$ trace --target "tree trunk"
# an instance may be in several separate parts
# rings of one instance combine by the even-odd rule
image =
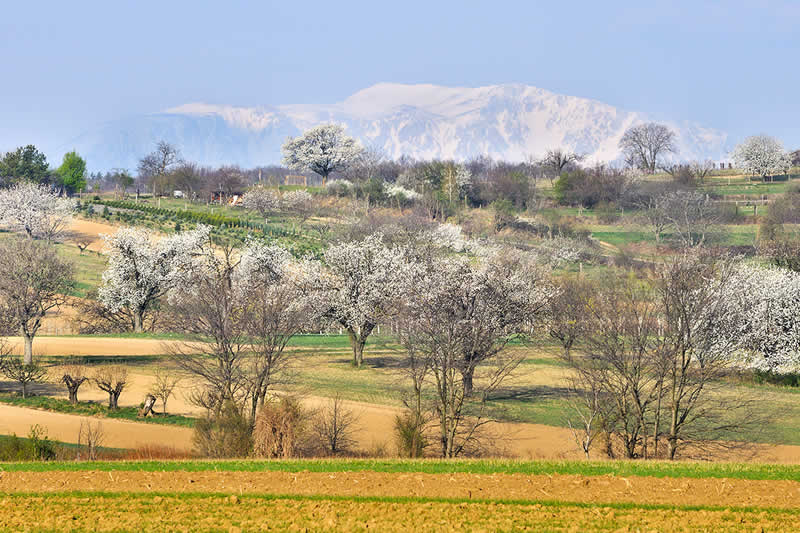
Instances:
[[[353,365],[357,367],[361,367],[363,360],[363,352],[368,337],[374,328],[374,326],[368,325],[360,328],[360,333],[357,333],[355,329],[350,327],[347,328],[351,343],[353,352]]]
[[[356,339],[353,345],[353,353],[354,357],[353,364],[357,367],[361,367],[363,362],[363,353],[366,340]]]
[[[473,384],[474,368],[469,367],[463,372],[462,377],[462,381],[464,389],[464,394],[466,398],[472,395],[474,387]]]
[[[69,402],[74,405],[78,402],[77,398],[78,388],[76,387],[71,387],[68,389],[69,393]]]
[[[134,310],[134,331],[137,333],[141,333],[143,330],[143,312],[140,310]]]
[[[32,364],[32,348],[33,336],[28,334],[23,333],[24,341],[24,359],[23,361],[26,366]]]
[[[118,407],[118,400],[119,394],[114,391],[110,391],[109,394],[109,409],[117,409]]]

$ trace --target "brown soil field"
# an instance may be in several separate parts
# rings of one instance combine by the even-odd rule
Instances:
[[[88,472],[0,472],[0,530],[146,530],[213,531],[274,530],[353,531],[375,530],[498,531],[796,531],[800,515],[800,482],[762,481],[561,475],[531,476],[516,474],[440,474],[237,472]]]
[[[55,337],[37,336],[33,343],[34,355],[158,355],[167,353],[165,341],[156,339],[134,339],[95,337]],[[15,354],[20,354],[23,346],[22,337],[6,337]]]
[[[91,242],[86,249],[97,252],[102,251],[103,243],[100,234],[112,234],[116,232],[119,226],[77,218],[73,218],[66,235],[64,241],[70,243],[75,243],[83,241]]]
[[[798,513],[788,511],[736,510],[724,509],[712,510],[626,508],[599,506],[588,507],[545,504],[454,503],[433,501],[413,502],[248,497],[244,496],[201,496],[189,498],[169,495],[150,497],[118,495],[68,495],[0,496],[0,529],[12,531],[42,530],[87,531],[306,531],[611,531],[754,531],[797,531]]]
[[[52,472],[0,472],[0,492],[124,491],[129,492],[205,493],[214,492],[238,494],[324,496],[345,498],[362,496],[388,498],[409,497],[425,499],[504,500],[527,501],[558,501],[572,503],[626,503],[642,505],[762,507],[800,510],[800,481],[674,478],[564,475],[486,474],[453,473],[449,474],[362,472],[211,472],[82,471],[78,472],[56,471]]]
[[[85,417],[24,408],[0,404],[0,435],[15,434],[21,436],[28,435],[31,425],[38,424],[46,430],[47,436],[51,439],[69,443],[77,443],[79,429],[82,421],[101,422],[104,436],[102,446],[118,448],[135,448],[148,445],[157,445],[174,448],[178,450],[190,450],[192,430],[184,427],[139,423],[115,419]]]

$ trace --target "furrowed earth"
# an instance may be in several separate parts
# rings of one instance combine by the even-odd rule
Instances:
[[[415,472],[194,472],[90,471],[0,472],[0,529],[25,531],[35,516],[36,529],[119,530],[229,531],[271,529],[286,530],[432,530],[454,531],[534,529],[538,531],[626,530],[633,531],[794,531],[800,518],[800,482],[793,480],[697,479],[667,477],[448,473],[434,474]]]

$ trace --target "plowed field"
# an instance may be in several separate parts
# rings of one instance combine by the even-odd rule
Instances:
[[[800,522],[800,483],[795,472],[788,476],[794,479],[744,479],[561,474],[535,475],[508,473],[445,473],[349,471],[191,471],[191,462],[186,470],[158,471],[115,470],[91,471],[91,465],[80,465],[80,471],[0,471],[0,530],[173,530],[182,531],[297,530],[378,531],[422,530],[455,531],[491,530],[586,531],[796,531]]]

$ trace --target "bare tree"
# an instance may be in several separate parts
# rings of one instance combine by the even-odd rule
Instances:
[[[254,423],[257,409],[264,401],[270,388],[287,363],[288,355],[284,349],[290,338],[302,328],[309,315],[305,299],[292,283],[300,285],[301,274],[294,271],[289,275],[290,255],[285,249],[253,241],[241,252],[228,245],[213,245],[209,240],[186,268],[185,277],[173,290],[171,299],[183,328],[195,337],[195,342],[176,344],[171,350],[178,367],[201,380],[203,389],[193,398],[212,411],[228,402],[239,408],[248,400],[251,404],[249,420]]]
[[[739,349],[740,335],[725,334],[723,320],[733,272],[733,262],[727,258],[700,257],[696,254],[682,254],[667,261],[657,272],[655,284],[664,320],[663,336],[664,342],[660,357],[664,379],[664,408],[666,416],[664,431],[667,442],[667,457],[674,460],[682,450],[689,449],[691,453],[700,453],[705,447],[726,448],[741,446],[737,433],[746,428],[752,429],[758,422],[750,408],[752,400],[741,394],[734,398],[723,398],[720,389],[720,381],[728,372],[733,356]],[[655,431],[656,454],[660,432]]]
[[[181,370],[201,380],[203,388],[193,400],[206,402],[210,399],[212,409],[220,408],[227,402],[238,403],[246,392],[245,364],[249,343],[249,339],[244,318],[247,308],[240,297],[245,296],[235,288],[234,273],[240,261],[231,246],[221,246],[218,253],[209,244],[201,259],[187,271],[181,285],[175,289],[172,297],[173,305],[182,328],[193,337],[194,341],[171,344],[170,351],[173,359]]]
[[[563,357],[568,360],[570,358],[573,345],[579,340],[582,334],[588,312],[587,308],[589,296],[591,292],[590,284],[580,277],[566,277],[554,282],[559,294],[549,300],[548,309],[549,320],[548,325],[549,335],[561,344]]]
[[[128,383],[128,372],[126,367],[122,365],[109,365],[101,367],[96,370],[92,379],[99,389],[105,392],[109,395],[109,409],[117,409],[119,397]]]
[[[250,294],[252,305],[247,313],[243,318],[250,342],[249,349],[251,355],[246,364],[246,377],[251,409],[251,420],[255,421],[257,409],[267,400],[269,393],[276,383],[285,375],[294,353],[284,350],[291,338],[310,324],[314,316],[313,310],[301,287],[293,278],[272,283],[259,283]]]
[[[395,427],[398,449],[402,455],[410,457],[421,457],[428,444],[428,440],[425,435],[426,427],[431,422],[432,417],[423,397],[423,392],[426,380],[429,376],[431,359],[424,352],[420,351],[420,341],[417,337],[418,332],[414,326],[414,318],[405,307],[399,312],[395,322],[396,338],[403,351],[403,355],[400,366],[401,373],[411,385],[410,390],[404,395],[403,400],[406,412],[396,417],[395,422]]]
[[[666,194],[659,194],[661,195],[649,196],[640,205],[641,209],[637,218],[642,222],[649,227],[657,243],[661,242],[663,234],[670,225],[672,220],[672,216],[669,212],[671,195]]]
[[[47,375],[47,368],[33,363],[24,363],[18,359],[12,358],[4,362],[2,372],[12,380],[20,384],[23,398],[27,398],[28,388],[31,383],[37,383],[42,381]]]
[[[708,457],[709,451],[742,447],[741,431],[754,429],[764,418],[755,415],[752,399],[740,393],[735,397],[722,394],[721,384],[742,341],[740,329],[731,330],[724,314],[731,287],[732,263],[730,259],[702,256],[692,250],[667,260],[647,280],[630,277],[609,280],[595,292],[590,307],[590,326],[587,330],[584,357],[571,357],[567,362],[573,367],[571,414],[579,414],[582,429],[574,432],[586,444],[593,435],[589,422],[607,437],[606,452],[613,457],[620,452],[625,458],[690,457]],[[666,440],[666,450],[660,447]]]
[[[60,380],[67,388],[69,396],[69,400],[72,405],[77,404],[78,400],[77,396],[79,389],[90,378],[87,374],[85,365],[75,362],[69,362],[59,367],[58,372],[60,375]]]
[[[580,154],[560,148],[556,148],[547,150],[544,156],[538,163],[544,168],[551,185],[553,184],[553,180],[561,175],[564,171],[576,166],[585,159],[585,155]]]
[[[628,163],[647,172],[654,173],[658,165],[658,157],[666,153],[676,152],[675,133],[666,126],[650,122],[631,127],[625,132],[619,142],[619,146],[622,150]]]
[[[97,453],[105,438],[102,423],[99,421],[93,423],[88,419],[82,419],[79,429],[78,440],[78,446],[82,445],[86,447],[88,455],[87,459],[92,461],[97,459]]]
[[[138,166],[139,177],[152,186],[154,196],[163,193],[167,185],[168,175],[182,161],[179,149],[173,145],[165,141],[161,140],[156,143],[156,147],[154,151],[140,159]]]
[[[154,382],[151,388],[151,394],[162,402],[162,408],[163,414],[167,415],[167,404],[168,400],[173,394],[175,388],[181,380],[180,376],[176,375],[167,369],[159,366],[154,373]]]
[[[595,441],[602,431],[603,399],[600,383],[592,373],[578,369],[575,374],[568,381],[570,414],[567,418],[567,424],[577,445],[585,455],[586,459],[590,459],[590,451]]]
[[[76,241],[76,245],[79,250],[80,255],[84,255],[83,254],[88,247],[92,242],[89,238],[85,237],[81,237],[80,239]]]
[[[352,451],[356,443],[354,436],[359,417],[351,410],[347,409],[338,394],[327,403],[316,414],[312,429],[316,435],[318,442],[326,453],[330,455],[337,455]]]
[[[0,310],[9,317],[24,339],[24,364],[29,365],[33,363],[32,350],[33,339],[41,326],[42,320],[49,311],[59,308],[66,300],[66,296],[74,285],[72,265],[60,257],[54,249],[46,244],[26,239],[10,238],[0,241]]]
[[[676,191],[671,193],[666,193],[656,201],[674,234],[677,240],[685,247],[690,247],[702,245],[715,228],[719,218],[719,210],[706,194],[694,191]]]
[[[645,283],[631,277],[607,278],[595,291],[589,310],[584,357],[570,359],[568,363],[577,369],[575,375],[599,390],[599,394],[608,399],[603,419],[604,430],[621,445],[621,453],[627,458],[648,457],[647,435],[653,423],[652,412],[660,397],[663,382],[662,367],[659,362],[660,347],[658,305],[652,289]],[[615,453],[611,442],[606,450]]]
[[[707,159],[705,160],[697,160],[690,162],[689,166],[696,180],[700,182],[701,184],[705,183],[705,178],[714,170],[715,166],[714,161]]]

